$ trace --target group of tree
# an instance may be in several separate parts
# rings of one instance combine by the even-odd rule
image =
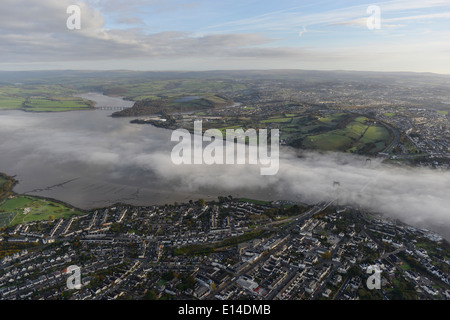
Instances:
[[[297,205],[287,207],[271,208],[264,211],[264,214],[270,218],[273,219],[278,216],[286,216],[290,217],[291,216],[295,216],[305,212],[305,208]]]

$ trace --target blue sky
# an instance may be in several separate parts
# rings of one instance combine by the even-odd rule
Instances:
[[[60,0],[6,0],[8,9],[0,11],[0,39],[5,45],[0,48],[0,69],[6,70],[21,69],[58,69],[62,68],[85,69],[182,70],[233,69],[303,69],[336,70],[406,71],[450,73],[450,0],[397,0],[378,2],[354,1],[273,1],[233,0],[229,1],[149,0],[88,0],[82,1]],[[81,30],[68,30],[64,27],[68,14],[64,11],[69,4],[78,4],[81,9]],[[367,26],[367,21],[372,15],[367,10],[370,5],[377,5],[380,11],[380,29],[370,30]]]

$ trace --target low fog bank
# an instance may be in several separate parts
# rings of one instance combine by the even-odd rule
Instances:
[[[338,199],[340,204],[355,206],[382,213],[410,224],[433,228],[449,238],[450,234],[450,173],[427,169],[395,167],[382,164],[380,159],[373,158],[369,162],[366,157],[337,153],[302,152],[288,148],[281,148],[279,171],[275,176],[261,176],[259,165],[174,165],[170,159],[172,148],[177,144],[170,140],[171,132],[167,130],[130,124],[128,119],[110,119],[101,110],[60,114],[26,114],[22,112],[0,112],[0,171],[10,174],[17,174],[20,181],[16,191],[54,197],[74,204],[95,202],[95,196],[105,201],[122,200],[138,203],[147,202],[161,203],[161,199],[181,202],[203,195],[207,198],[230,194],[271,200],[278,199],[299,201],[309,203]],[[44,189],[67,181],[72,181],[57,188]]]
[[[161,178],[172,182],[175,188],[195,190],[220,187],[231,192],[237,188],[243,190],[270,190],[271,195],[277,195],[280,199],[301,201],[309,203],[337,199],[339,203],[359,207],[384,214],[411,224],[424,227],[430,226],[450,229],[449,193],[450,189],[450,172],[445,172],[422,168],[410,168],[385,165],[378,159],[339,153],[299,152],[291,149],[281,148],[280,167],[278,174],[274,176],[260,176],[258,166],[245,165],[177,166],[168,163],[166,155],[158,153],[141,157],[137,164],[157,174]]]

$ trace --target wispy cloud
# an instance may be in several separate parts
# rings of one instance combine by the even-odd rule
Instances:
[[[307,31],[306,27],[303,26],[303,31],[301,31],[299,32],[299,36],[302,37],[304,33],[305,34]]]
[[[267,29],[270,30],[291,30],[301,25],[309,26],[320,25],[343,25],[347,23],[353,25],[366,23],[368,15],[366,10],[371,3],[367,3],[330,10],[326,10],[316,13],[308,13],[296,8],[271,12],[253,17],[233,21],[208,27],[208,29],[217,29],[226,28],[238,31]],[[398,14],[403,16],[396,18],[389,19],[392,21],[409,20],[424,18],[445,18],[448,14],[438,13],[420,16],[404,16],[409,12],[414,12],[419,9],[440,8],[450,8],[450,2],[445,0],[427,1],[401,1],[389,1],[378,3],[377,4],[381,9],[382,14]]]
[[[38,2],[30,0],[4,0],[0,15],[1,67],[6,65],[40,63],[51,67],[55,63],[67,63],[73,66],[107,66],[109,60],[112,68],[124,68],[133,64],[148,68],[161,67],[163,58],[172,61],[165,65],[196,69],[203,69],[209,60],[213,69],[230,68],[296,68],[319,69],[327,68],[360,70],[364,67],[374,71],[385,65],[386,55],[373,56],[370,63],[358,63],[373,47],[370,42],[377,41],[376,52],[392,52],[388,68],[397,65],[407,70],[449,72],[437,63],[450,46],[445,35],[440,38],[440,31],[449,29],[450,2],[434,0],[426,1],[387,1],[378,3],[381,9],[382,31],[370,33],[367,27],[367,4],[353,3],[344,7],[326,2],[308,2],[292,7],[290,2],[277,2],[261,1],[253,8],[253,2],[231,0],[230,5],[202,1],[174,0],[167,1],[121,0],[86,0],[79,3],[82,13],[82,30],[71,31],[66,28],[67,6],[73,4],[73,0],[42,0]],[[408,57],[398,58],[404,50],[396,51],[402,44],[406,48],[417,35],[424,35],[425,30],[430,36],[421,38],[422,43]],[[431,47],[436,49],[434,59],[426,59],[424,51]],[[235,11],[237,7],[248,9],[241,12]],[[136,58],[148,62],[136,64]]]
[[[355,19],[353,20],[340,22],[332,23],[328,24],[331,26],[354,26],[363,28],[367,28],[367,18],[358,18],[360,19]],[[389,24],[385,22],[390,21],[394,21],[392,20],[383,20],[382,18],[381,23],[381,28],[389,28],[387,29],[404,27],[407,25],[403,24]]]
[[[393,21],[391,22],[398,21],[405,21],[424,20],[444,19],[450,19],[450,12],[443,12],[441,13],[436,13],[428,14],[416,15],[400,17],[386,19],[386,21]]]

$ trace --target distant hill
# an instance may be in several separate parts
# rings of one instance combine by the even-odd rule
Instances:
[[[391,105],[415,107],[435,110],[446,112],[450,111],[450,75],[427,73],[399,72],[320,71],[306,70],[248,70],[226,71],[163,71],[165,72],[116,70],[108,71],[82,71],[67,70],[63,71],[42,71],[0,72],[0,92],[5,100],[13,100],[8,104],[18,104],[16,95],[7,93],[3,86],[34,90],[33,86],[47,86],[50,91],[54,90],[52,86],[57,85],[60,91],[73,92],[101,92],[107,95],[120,96],[133,101],[146,100],[131,111],[138,113],[157,112],[163,109],[173,112],[180,110],[188,111],[217,107],[221,102],[209,102],[211,95],[219,94],[241,102],[243,97],[259,96],[257,90],[269,91],[276,88],[288,89],[293,93],[302,93],[300,102],[319,103],[324,101],[334,104],[344,104],[348,102],[355,106],[374,105]],[[203,97],[207,101],[196,101],[190,104],[176,105],[171,104],[172,99],[189,95]],[[119,116],[127,113],[118,113]],[[164,100],[156,103],[160,99]]]
[[[124,82],[133,82],[145,80],[201,79],[270,79],[314,81],[335,81],[339,80],[368,81],[382,80],[395,81],[401,80],[416,83],[418,82],[423,83],[429,82],[447,84],[450,79],[450,75],[446,75],[431,73],[397,72],[336,71],[294,70],[258,70],[206,71],[136,71],[122,70],[98,71],[54,70],[56,71],[0,71],[0,82],[15,83],[60,83],[60,81],[71,81],[71,83],[77,83],[88,82],[91,80],[103,80],[108,83],[124,84]]]
[[[166,99],[146,99],[135,102],[133,107],[116,112],[111,115],[114,117],[120,117],[143,116],[166,113],[171,114],[171,113],[186,112],[201,110],[224,107],[225,106],[231,105],[235,102],[233,100],[221,95],[218,94],[214,95],[210,95],[206,97],[196,97],[193,99],[188,99],[186,100],[181,97]]]

